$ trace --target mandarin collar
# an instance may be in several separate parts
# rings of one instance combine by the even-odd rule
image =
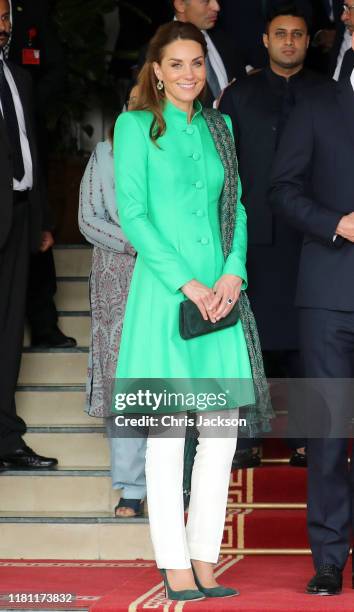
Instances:
[[[283,88],[290,83],[295,84],[303,78],[305,72],[303,67],[299,72],[287,78],[277,74],[268,66],[265,68],[265,72],[268,79],[273,86],[279,88]]]
[[[177,121],[186,125],[188,125],[188,114],[177,107],[170,101],[166,99],[165,102],[163,112],[164,117],[172,121]],[[193,115],[190,123],[193,123],[197,117],[201,115],[203,108],[201,102],[198,100],[194,100],[194,109],[195,111]]]

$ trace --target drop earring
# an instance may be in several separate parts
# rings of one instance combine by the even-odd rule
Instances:
[[[159,91],[162,91],[164,87],[163,81],[160,79],[159,79],[156,86]]]

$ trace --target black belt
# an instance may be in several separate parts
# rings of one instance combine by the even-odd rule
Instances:
[[[13,201],[14,205],[27,201],[28,201],[29,195],[29,190],[20,191],[16,190],[14,190],[13,193]]]

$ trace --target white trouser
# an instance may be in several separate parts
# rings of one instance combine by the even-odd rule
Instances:
[[[155,552],[157,567],[168,569],[185,569],[191,567],[191,559],[214,563],[218,560],[223,533],[231,467],[237,443],[237,436],[234,428],[231,437],[203,437],[201,429],[192,475],[191,492],[187,526],[184,525],[183,488],[184,438],[149,437],[147,442],[146,469],[147,494],[151,537]],[[232,417],[238,417],[238,410],[233,410]]]

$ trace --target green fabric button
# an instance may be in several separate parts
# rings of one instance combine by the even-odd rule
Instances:
[[[204,186],[204,185],[203,181],[199,180],[195,183],[196,188],[198,189],[202,189]]]
[[[187,134],[190,135],[194,134],[194,128],[191,126],[187,126],[186,131]]]
[[[202,245],[207,245],[209,243],[209,239],[205,237],[202,237],[200,241]]]
[[[194,152],[196,153],[193,153],[192,157],[194,161],[199,161],[201,156],[200,155],[198,152]]]

